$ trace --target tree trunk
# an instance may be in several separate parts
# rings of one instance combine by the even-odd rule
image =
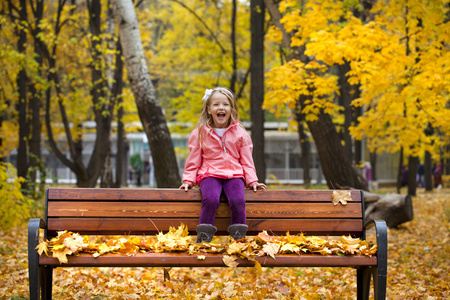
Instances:
[[[351,187],[366,190],[368,189],[367,184],[357,169],[352,164],[352,160],[345,152],[340,141],[340,137],[329,115],[322,112],[318,114],[318,120],[314,121],[308,121],[307,123],[314,140],[317,147],[322,168],[329,188],[342,188]],[[285,53],[287,62],[295,58],[305,63],[309,63],[309,57],[304,54],[305,49],[304,45],[297,47],[291,47],[291,34],[287,33],[281,21],[282,17],[277,4],[274,0],[264,0],[265,4],[271,16],[273,24],[279,29],[282,34],[281,45]],[[308,96],[301,96],[300,102],[303,109],[306,100],[313,100]]]
[[[111,152],[108,152],[106,156],[105,163],[105,164],[102,170],[101,177],[100,187],[103,188],[109,188],[113,187],[112,169],[111,162]]]
[[[301,159],[303,171],[303,182],[305,187],[307,187],[311,184],[310,167],[310,147],[309,138],[306,133],[305,130],[304,122],[303,121],[298,124],[298,129],[300,141],[301,151]]]
[[[230,89],[235,93],[237,77],[237,62],[236,41],[236,18],[237,6],[237,2],[238,1],[234,0],[232,2],[232,8],[231,29],[231,38],[230,36],[232,47],[232,74],[230,82]]]
[[[352,92],[351,94],[352,86],[348,82],[348,77],[346,74],[351,70],[350,65],[347,61],[343,64],[338,66],[338,70],[340,91],[338,98],[339,105],[344,106],[344,122],[343,126],[342,139],[344,142],[344,150],[347,155],[352,159],[353,155],[353,150],[352,139],[348,128],[352,125],[352,109],[351,104],[352,100]],[[356,163],[360,163],[357,160]]]
[[[260,182],[264,182],[266,177],[264,146],[264,112],[262,108],[264,97],[264,23],[265,9],[263,0],[251,0],[251,60],[250,64],[251,82],[250,100],[251,104],[251,134],[254,146],[253,151],[253,156],[258,178]]]
[[[119,40],[117,44],[116,66],[115,69],[114,81],[115,83],[113,87],[113,95],[117,100],[118,111],[117,114],[117,142],[116,165],[116,174],[115,187],[119,188],[122,184],[122,180],[127,169],[124,166],[124,158],[126,150],[125,139],[125,131],[124,127],[123,118],[124,112],[122,104],[122,98],[121,96],[123,88],[123,70],[122,51]],[[125,183],[127,182],[125,179]]]
[[[397,228],[401,224],[405,222],[413,220],[413,209],[411,197],[410,195],[391,194],[385,195],[379,195],[379,198],[373,197],[366,197],[366,193],[364,196],[366,206],[365,215],[365,219],[366,223],[373,220],[384,220],[389,228]],[[369,194],[373,196],[375,194]]]
[[[400,190],[402,186],[402,178],[404,165],[403,162],[403,147],[401,147],[399,154],[399,160],[397,172],[397,193],[400,194]]]
[[[351,160],[345,152],[342,145],[338,134],[330,116],[327,114],[321,113],[317,121],[308,121],[307,124],[314,138],[318,152],[323,173],[327,181],[327,184],[330,189],[338,189],[351,187],[356,189],[369,190],[366,182],[358,170],[353,165]]]
[[[156,93],[150,78],[142,46],[140,31],[133,4],[131,0],[114,0],[114,10],[118,25],[123,54],[128,73],[128,76],[135,99],[140,119],[143,125],[144,130],[147,136],[154,164],[155,175],[158,187],[162,188],[169,187],[178,187],[181,181],[176,158],[170,134],[160,105],[156,98]]]
[[[310,162],[310,147],[309,138],[306,133],[304,116],[302,112],[300,100],[296,102],[295,115],[298,127],[298,131],[301,149],[301,159],[303,171],[303,182],[305,187],[309,186],[311,182],[309,160]],[[320,181],[318,179],[318,184]]]
[[[30,82],[29,86],[32,96],[29,105],[29,109],[31,116],[30,125],[31,133],[30,131],[29,150],[30,154],[29,165],[31,171],[30,174],[30,182],[35,183],[37,178],[37,171],[40,170],[41,180],[39,187],[41,191],[45,191],[45,169],[41,163],[41,133],[42,129],[40,115],[42,103],[40,90],[39,93],[34,87],[34,82]],[[34,10],[35,28],[38,34],[42,33],[39,25],[42,20],[44,6],[43,1],[36,1],[36,9]],[[35,40],[34,45],[35,60],[38,66],[39,70],[42,65],[42,55],[41,46],[39,42]]]
[[[425,184],[425,190],[428,191],[432,191],[433,189],[433,174],[432,167],[433,169],[432,162],[432,157],[430,152],[426,150],[425,155],[425,164],[424,162],[425,170],[424,178]]]
[[[27,143],[29,131],[28,129],[27,110],[27,76],[25,66],[21,66],[16,80],[19,96],[17,108],[19,119],[19,133],[18,131],[19,141],[17,155],[17,175],[24,178],[27,178],[28,158],[28,154]],[[25,29],[19,26],[18,51],[19,53],[24,54],[26,50],[27,36]],[[20,0],[20,8],[19,13],[21,22],[27,22],[27,5],[26,0]],[[23,183],[21,187],[25,187],[26,183]]]
[[[419,158],[416,156],[409,156],[408,165],[408,195],[414,196],[416,195],[417,183],[417,173],[419,162]]]

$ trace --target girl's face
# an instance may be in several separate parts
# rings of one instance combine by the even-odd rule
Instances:
[[[212,117],[213,121],[213,128],[225,128],[229,126],[230,119],[231,113],[231,105],[229,99],[223,94],[219,92],[215,92],[210,98],[210,104],[207,108],[208,112]]]

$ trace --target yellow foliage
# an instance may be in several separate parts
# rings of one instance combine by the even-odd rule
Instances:
[[[18,225],[30,218],[30,210],[34,200],[28,198],[22,194],[21,187],[21,183],[25,181],[23,178],[16,176],[16,171],[12,165],[8,163],[0,163],[0,228],[5,230]]]
[[[394,152],[403,147],[406,155],[418,155],[427,149],[432,153],[438,153],[443,141],[450,137],[450,108],[447,104],[450,100],[450,68],[448,68],[450,35],[446,20],[446,2],[442,0],[432,1],[425,5],[420,0],[396,1],[377,1],[372,11],[374,19],[364,23],[354,16],[343,1],[320,0],[303,3],[303,8],[295,1],[282,1],[279,6],[285,31],[292,35],[290,51],[299,46],[305,46],[305,54],[313,60],[307,66],[291,60],[282,66],[272,68],[267,74],[267,84],[269,91],[265,100],[264,107],[276,112],[278,107],[286,105],[291,109],[295,108],[295,103],[300,95],[310,95],[314,100],[303,109],[307,121],[314,121],[322,108],[326,113],[333,114],[340,110],[333,103],[333,97],[340,91],[335,78],[321,74],[330,74],[329,68],[349,62],[351,69],[347,74],[349,83],[360,87],[361,97],[353,101],[353,106],[364,106],[364,115],[350,129],[351,134],[358,139],[367,138],[369,150]],[[426,136],[425,129],[431,125],[435,130],[435,136]],[[356,1],[350,5],[357,5]]]
[[[18,147],[18,128],[17,124],[12,121],[8,120],[2,122],[2,126],[0,128],[0,139],[3,141],[8,141],[6,142],[2,142],[0,146],[0,157],[5,157],[9,156],[10,152]]]

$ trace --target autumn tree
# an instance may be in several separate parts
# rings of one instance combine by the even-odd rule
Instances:
[[[448,58],[448,37],[445,33],[446,15],[447,6],[445,1],[433,1],[423,6],[421,1],[378,1],[372,9],[375,19],[366,23],[349,13],[345,3],[324,0],[319,3],[308,2],[303,10],[291,1],[282,1],[279,8],[284,14],[283,20],[280,14],[278,19],[282,25],[277,25],[279,39],[291,47],[291,53],[302,53],[313,60],[291,60],[290,63],[271,72],[279,77],[283,75],[288,84],[283,84],[272,75],[270,79],[274,90],[271,97],[273,102],[283,94],[290,102],[296,91],[303,95],[331,95],[339,93],[339,86],[329,71],[331,67],[350,62],[350,69],[347,73],[349,84],[360,84],[361,96],[351,102],[354,107],[362,106],[366,109],[358,124],[349,127],[351,134],[358,139],[366,138],[369,150],[379,152],[397,152],[402,146],[406,156],[421,156],[426,149],[436,157],[450,133],[448,122],[442,121],[449,115],[448,98],[445,81],[448,76],[448,69],[444,66]],[[317,97],[312,101],[308,101],[302,111],[319,120],[321,111],[339,110],[331,98]],[[436,130],[433,135],[426,134],[426,128],[430,125]],[[315,131],[309,127],[313,135]],[[316,144],[321,143],[315,139]]]
[[[321,75],[325,70],[319,61],[306,54],[306,42],[310,33],[327,23],[328,18],[336,18],[336,15],[328,15],[331,11],[330,7],[325,6],[315,3],[308,3],[304,6],[295,4],[291,1],[282,1],[279,6],[275,1],[265,0],[266,6],[270,14],[274,28],[275,39],[281,44],[286,60],[286,64],[271,71],[268,75],[268,86],[273,90],[266,98],[266,107],[275,107],[282,103],[287,103],[292,110],[299,109],[305,116],[305,120],[312,135],[318,151],[322,169],[327,181],[327,185],[331,188],[353,187],[367,190],[367,185],[363,177],[353,165],[350,157],[346,154],[332,118],[338,107],[333,102],[333,95],[338,87],[335,76],[328,74]],[[322,18],[314,22],[318,14],[322,14]],[[301,121],[297,116],[297,122]],[[343,8],[337,10],[342,12]]]
[[[48,146],[57,158],[67,166],[77,175],[77,186],[94,186],[105,167],[110,151],[110,141],[111,123],[114,116],[115,104],[121,93],[121,79],[120,52],[116,51],[113,32],[107,32],[110,27],[105,29],[106,1],[95,0],[83,5],[65,5],[65,2],[48,2],[43,16],[44,1],[26,2],[24,6],[13,0],[9,1],[12,12],[17,11],[23,7],[32,13],[27,14],[28,18],[17,24],[17,29],[23,28],[27,33],[28,45],[34,45],[34,54],[30,54],[31,47],[27,47],[27,55],[22,56],[26,59],[28,93],[26,95],[29,104],[27,123],[32,123],[31,145],[41,144],[33,137],[40,134],[40,117],[39,109],[44,103],[45,111],[45,124]],[[84,126],[90,120],[94,121],[95,142],[91,154],[87,162],[83,149],[85,145],[83,139],[84,134],[91,129]],[[17,86],[12,86],[12,96]],[[35,61],[31,63],[29,58],[35,57]],[[14,49],[11,53],[21,53]],[[118,63],[114,65],[114,55]]]
[[[120,39],[129,79],[134,95],[139,114],[144,130],[147,135],[154,163],[156,180],[159,187],[177,187],[181,181],[178,169],[176,158],[167,124],[160,105],[156,97],[156,92],[149,75],[142,45],[140,29],[132,1],[128,0],[116,0],[114,3],[115,14],[119,28]]]
[[[17,161],[18,175],[24,178],[29,177],[31,183],[35,181],[37,169],[44,175],[44,170],[40,161],[41,131],[41,123],[40,114],[42,103],[40,90],[35,87],[40,83],[41,56],[40,43],[34,42],[28,33],[29,22],[33,22],[35,27],[41,22],[43,14],[43,1],[19,1],[7,0],[0,5],[0,13],[2,32],[1,36],[2,42],[2,62],[9,66],[2,68],[3,72],[2,97],[2,106],[0,110],[2,143],[0,156],[5,157],[13,147],[17,147]],[[11,137],[11,124],[17,125],[18,130],[16,134],[17,139]],[[13,110],[14,106],[16,108],[17,118]],[[24,188],[26,183],[22,182]],[[16,41],[16,47],[13,46]]]

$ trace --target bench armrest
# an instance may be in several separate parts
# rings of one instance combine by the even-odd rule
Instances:
[[[366,231],[374,226],[375,226],[376,235],[377,249],[377,259],[378,269],[381,274],[387,274],[387,265],[388,243],[387,230],[387,226],[384,220],[372,220],[366,224],[365,229]]]
[[[35,249],[39,243],[39,230],[41,229],[45,229],[46,225],[44,220],[40,218],[34,218],[29,220],[28,227],[28,252],[29,262],[34,262],[33,259],[37,261],[38,257],[37,250]]]

